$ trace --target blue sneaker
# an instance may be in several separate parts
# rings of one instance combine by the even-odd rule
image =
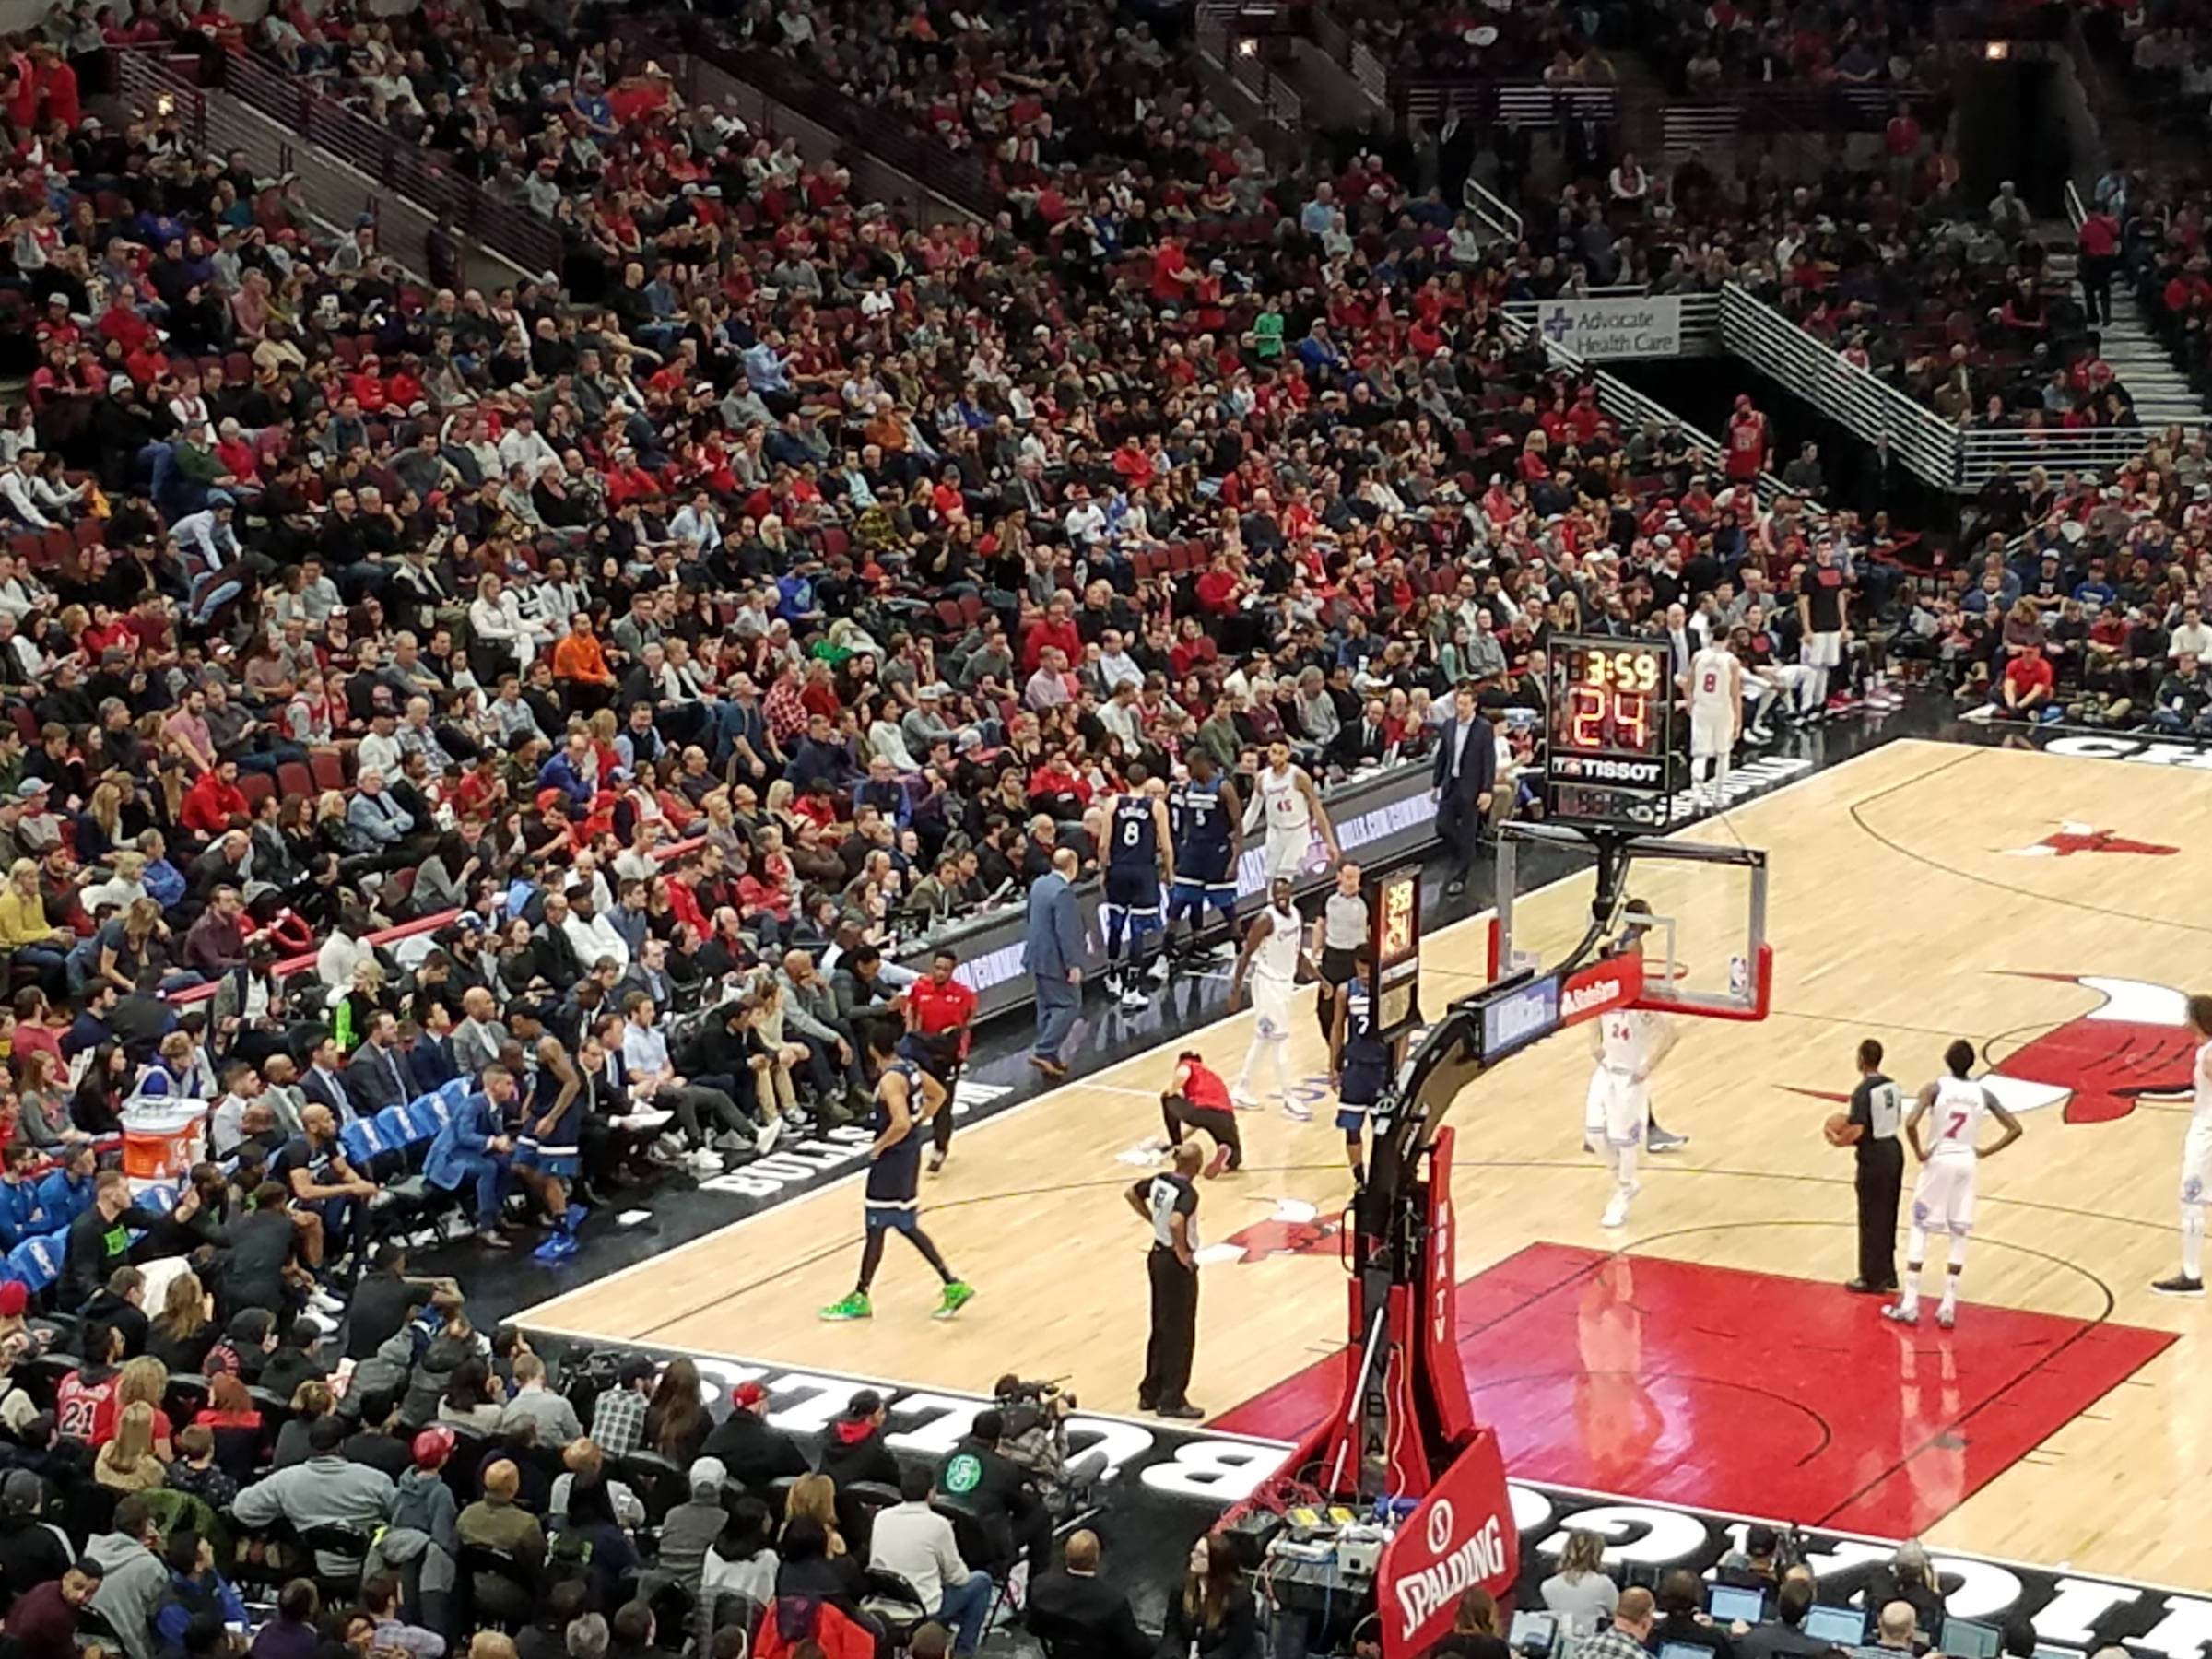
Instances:
[[[560,1230],[571,1236],[578,1232],[591,1213],[590,1207],[572,1204],[565,1211],[564,1222]]]
[[[558,1231],[533,1252],[534,1259],[547,1265],[557,1265],[572,1257],[578,1253],[579,1245],[572,1234]]]

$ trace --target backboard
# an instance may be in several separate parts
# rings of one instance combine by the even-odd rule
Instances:
[[[1499,903],[1490,934],[1489,971],[1492,980],[1526,968],[1539,972],[1620,949],[1641,948],[1644,980],[1637,1005],[1712,1018],[1763,1019],[1771,995],[1771,955],[1766,938],[1767,854],[1757,848],[1513,822],[1500,828],[1497,844]],[[1523,874],[1539,858],[1545,869],[1558,865],[1563,853],[1573,862],[1569,874],[1530,891],[1517,892]],[[1600,868],[1613,872],[1614,890],[1599,896]]]

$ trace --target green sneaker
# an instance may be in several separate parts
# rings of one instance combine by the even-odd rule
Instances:
[[[940,1304],[932,1316],[941,1320],[951,1318],[976,1295],[975,1289],[964,1282],[955,1280],[945,1286]]]
[[[819,1311],[819,1317],[824,1321],[843,1322],[866,1319],[872,1316],[872,1307],[869,1297],[865,1292],[855,1291]]]

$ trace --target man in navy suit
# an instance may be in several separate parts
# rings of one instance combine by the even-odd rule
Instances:
[[[480,1241],[494,1248],[507,1248],[509,1243],[500,1229],[500,1201],[512,1144],[503,1131],[507,1114],[518,1093],[515,1079],[504,1067],[495,1065],[485,1068],[478,1079],[482,1092],[467,1096],[456,1105],[432,1142],[423,1171],[429,1183],[444,1192],[456,1192],[465,1185],[475,1186],[476,1221]]]
[[[1448,897],[1463,894],[1492,801],[1496,777],[1496,740],[1492,726],[1478,707],[1477,693],[1471,685],[1463,685],[1454,691],[1453,717],[1444,723],[1433,764],[1431,797],[1437,806],[1438,831],[1449,850],[1452,872],[1444,890]]]
[[[1065,846],[1053,854],[1052,867],[1033,883],[1028,900],[1024,963],[1033,976],[1038,1033],[1030,1063],[1053,1079],[1064,1078],[1068,1071],[1060,1055],[1080,1008],[1084,942],[1079,910],[1072,884],[1081,867],[1076,853]]]

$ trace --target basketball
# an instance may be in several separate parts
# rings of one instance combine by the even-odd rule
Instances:
[[[1834,1112],[1826,1119],[1823,1125],[1823,1135],[1830,1146],[1841,1147],[1851,1143],[1849,1116],[1843,1112]]]

